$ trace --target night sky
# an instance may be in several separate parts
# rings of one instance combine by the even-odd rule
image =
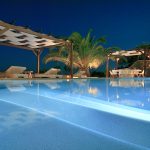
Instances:
[[[106,36],[107,42],[106,47],[111,46],[117,46],[123,49],[129,49],[133,48],[142,43],[146,42],[150,42],[150,0],[90,0],[92,1],[84,0],[5,0],[1,0],[0,5],[0,20],[8,22],[11,22],[12,20],[16,20],[16,25],[24,26],[28,25],[32,30],[40,30],[44,33],[50,33],[54,36],[68,36],[75,31],[79,32],[83,35],[85,35],[89,29],[93,28],[93,33],[97,38],[102,36]],[[5,69],[12,65],[20,65],[25,66],[33,70],[36,68],[36,59],[33,53],[25,50],[8,47],[0,46],[1,53],[0,54],[0,71]],[[45,55],[46,51],[41,55]],[[44,66],[41,61],[42,68]]]

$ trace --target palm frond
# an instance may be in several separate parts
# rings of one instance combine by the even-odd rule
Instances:
[[[65,59],[67,58],[60,56],[62,57],[58,56],[52,56],[54,57],[50,56],[52,57],[47,57],[44,62],[46,63],[44,64],[46,64],[52,61],[59,61],[65,63],[67,66],[69,63],[69,59]]]

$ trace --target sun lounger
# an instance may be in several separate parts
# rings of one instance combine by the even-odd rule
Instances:
[[[26,67],[16,66],[11,66],[4,72],[0,73],[0,78],[28,78],[28,75],[26,74],[24,74],[24,72],[26,69]]]
[[[79,71],[73,75],[73,78],[86,78],[87,76],[85,71]]]
[[[35,74],[34,77],[37,78],[63,78],[63,75],[58,75],[58,72],[60,72],[60,69],[51,68],[51,70],[50,68],[47,72],[40,74]]]

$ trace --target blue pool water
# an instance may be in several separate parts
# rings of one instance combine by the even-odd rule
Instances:
[[[135,79],[113,79],[109,80],[101,79],[85,79],[63,80],[37,80],[32,81],[24,80],[1,80],[0,83],[0,150],[69,150],[142,150],[146,150],[150,149],[150,78],[137,78]]]

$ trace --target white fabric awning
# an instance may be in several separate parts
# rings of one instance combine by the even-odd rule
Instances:
[[[145,52],[143,50],[139,51],[137,50],[127,51],[123,50],[121,51],[117,51],[112,53],[111,55],[116,56],[132,56],[141,55]]]
[[[2,21],[0,21],[0,45],[13,46],[19,48],[27,49],[29,50],[42,49],[47,47],[63,45],[65,44],[65,41],[61,39],[57,39],[51,36],[49,36],[45,34],[40,33],[32,31],[32,30],[19,26],[15,26],[4,22]]]

